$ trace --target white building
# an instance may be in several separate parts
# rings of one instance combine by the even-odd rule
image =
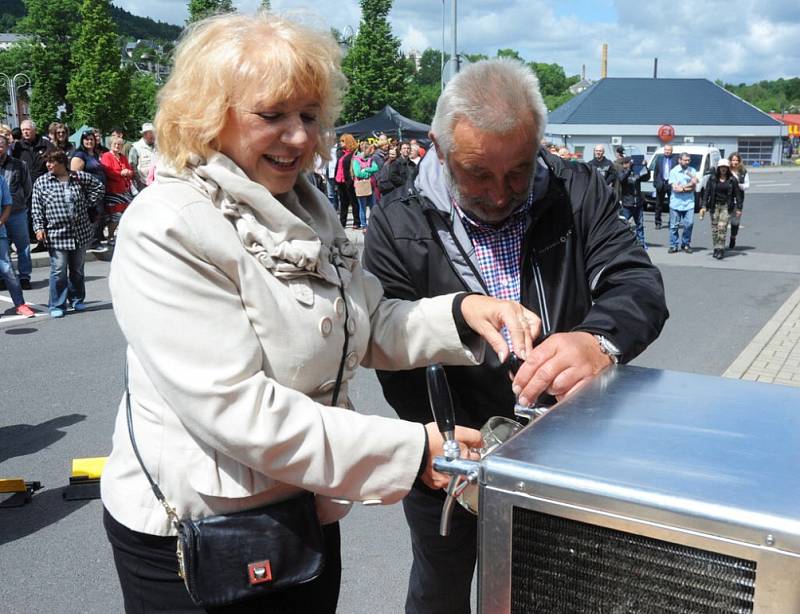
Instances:
[[[781,139],[786,133],[786,127],[765,113],[707,79],[606,78],[593,84],[580,94],[550,113],[546,133],[548,140],[565,145],[588,160],[596,143],[605,144],[608,157],[613,158],[612,146],[622,145],[628,152],[650,154],[667,142],[671,142],[677,152],[683,142],[717,147],[724,156],[738,150],[747,165],[780,164],[782,154]]]

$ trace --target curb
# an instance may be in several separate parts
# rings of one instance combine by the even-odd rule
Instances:
[[[773,339],[794,310],[800,306],[800,287],[798,287],[757,334],[723,374],[723,377],[742,379],[767,346]],[[789,346],[797,343],[782,343],[783,345]],[[756,379],[749,376],[745,379]]]

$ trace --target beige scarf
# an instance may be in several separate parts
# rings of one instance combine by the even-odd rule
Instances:
[[[215,206],[233,223],[245,249],[276,277],[288,280],[313,275],[338,286],[340,274],[345,287],[349,284],[350,274],[358,259],[358,250],[347,238],[327,198],[302,173],[291,192],[274,197],[264,186],[250,180],[236,164],[223,154],[216,153],[207,160],[193,159],[185,172],[178,174],[162,165],[157,171],[160,177],[186,180],[207,195]]]

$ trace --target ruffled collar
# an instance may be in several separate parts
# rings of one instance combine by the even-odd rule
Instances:
[[[186,171],[177,173],[162,165],[157,171],[160,178],[175,178],[187,181],[207,195],[213,203],[234,226],[245,249],[276,277],[289,280],[311,275],[337,285],[341,282],[347,286],[358,258],[357,248],[348,240],[328,200],[310,181],[305,174],[301,174],[292,191],[275,197],[263,186],[250,180],[236,164],[223,154],[216,153],[207,160],[191,159]]]

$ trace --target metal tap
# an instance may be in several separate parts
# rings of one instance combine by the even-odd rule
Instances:
[[[455,420],[453,404],[445,372],[441,364],[435,364],[428,367],[426,372],[427,386],[432,413],[444,440],[444,456],[436,456],[433,461],[433,469],[451,476],[447,491],[447,496],[443,507],[440,524],[440,535],[445,536],[449,535],[451,518],[456,500],[466,486],[477,481],[481,463],[460,458],[460,447],[455,438]]]
[[[514,412],[515,416],[526,419],[530,422],[549,411],[551,405],[543,403],[538,399],[531,405],[522,405],[515,401]],[[516,375],[523,362],[516,354],[511,352],[505,364],[511,375]]]

